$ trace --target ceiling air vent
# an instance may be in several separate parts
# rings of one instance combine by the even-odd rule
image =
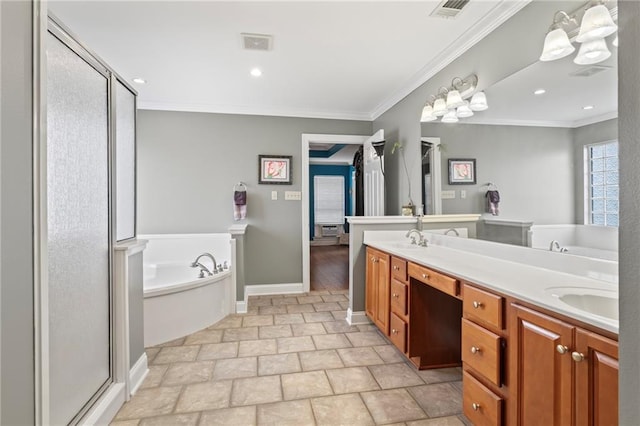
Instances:
[[[569,74],[569,76],[574,77],[589,77],[600,72],[612,69],[612,66],[595,65],[590,66],[582,68],[576,71]]]
[[[272,49],[273,36],[269,35],[259,34],[241,33],[242,41],[242,45],[244,49],[251,50],[268,51]]]
[[[446,0],[439,4],[436,8],[429,16],[432,16],[451,19],[456,17],[461,11],[469,2],[471,0]]]

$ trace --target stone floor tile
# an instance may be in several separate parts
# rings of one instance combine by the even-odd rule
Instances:
[[[331,294],[333,295],[327,295],[321,296],[324,302],[346,302],[349,300],[343,295],[335,295]]]
[[[140,423],[140,419],[133,419],[133,420],[113,421],[108,425],[110,426],[136,426]]]
[[[291,337],[293,334],[291,328],[291,326],[287,324],[277,325],[261,326],[259,331],[259,335],[260,339],[269,339],[281,337]]]
[[[252,357],[236,358],[222,359],[217,361],[213,372],[213,380],[222,380],[257,376],[257,357]]]
[[[277,339],[278,353],[285,353],[305,351],[314,350],[316,349],[310,336],[301,336],[299,337],[283,337]]]
[[[462,371],[460,367],[456,367],[452,368],[444,368],[438,369],[422,370],[417,372],[426,384],[427,384],[458,381],[462,380]]]
[[[147,356],[147,361],[150,366],[153,362],[153,360],[155,357],[159,352],[161,348],[157,347],[150,347],[152,348],[147,348],[146,347],[145,352]]]
[[[474,426],[472,422],[463,414],[460,414],[456,417],[466,426]]]
[[[429,417],[441,417],[445,416],[456,415],[461,412],[462,400],[460,392],[450,383],[440,383],[413,387],[408,389],[418,403],[425,411]]]
[[[358,324],[357,326],[358,330],[362,332],[370,331],[374,331],[378,328],[375,325],[371,324]]]
[[[343,308],[343,310],[332,311],[331,313],[335,320],[346,320],[347,316],[347,313],[346,308]]]
[[[464,426],[464,422],[456,416],[448,416],[444,417],[429,419],[424,419],[415,421],[407,422],[407,426]]]
[[[405,389],[394,389],[390,390],[367,392],[360,394],[372,415],[376,423],[385,423],[400,422],[420,419],[426,417],[425,413],[411,396]]]
[[[207,344],[201,346],[201,348],[197,358],[199,360],[209,360],[216,359],[233,358],[237,356],[238,352],[238,342],[229,342],[225,343]]]
[[[305,312],[303,314],[305,322],[309,323],[314,322],[320,322],[333,321],[334,319],[333,315],[329,312]]]
[[[394,363],[404,362],[407,360],[404,356],[395,346],[390,344],[385,344],[387,345],[375,346],[373,348],[384,361],[389,364]]]
[[[140,386],[140,390],[141,389],[156,387],[160,385],[163,377],[170,365],[152,365],[148,367],[149,371],[147,375]]]
[[[340,289],[338,290],[330,290],[330,294],[341,294],[346,296],[347,297],[348,297],[349,291],[348,289]]]
[[[211,343],[220,343],[222,340],[223,330],[211,330],[205,329],[192,334],[186,337],[184,345],[195,345]]]
[[[244,341],[239,342],[238,357],[268,355],[277,353],[277,347],[275,339],[264,339],[260,340],[256,340]]]
[[[262,326],[273,325],[273,315],[252,315],[243,317],[242,327],[249,327]]]
[[[195,345],[192,346],[163,347],[155,358],[154,361],[154,365],[161,364],[165,364],[179,362],[187,362],[194,361],[196,358],[200,349],[200,346]]]
[[[407,365],[406,363],[397,363],[399,364],[377,365],[373,365],[368,368],[382,389],[387,389],[412,386],[422,385],[423,383],[422,379],[415,373],[416,369]]]
[[[232,406],[247,405],[251,405],[282,401],[282,394],[280,376],[265,376],[261,377],[240,379],[234,380],[231,397],[231,402]]]
[[[267,314],[286,314],[287,310],[285,305],[281,305],[279,306],[260,306],[258,310],[258,314],[260,315]]]
[[[260,298],[252,296],[251,295],[248,299],[248,306],[254,307],[271,306],[272,306],[271,300],[270,296],[269,298]]]
[[[329,369],[344,367],[343,361],[335,350],[318,350],[316,351],[302,352],[298,353],[303,371],[307,371]]]
[[[254,340],[258,339],[258,326],[253,327],[239,328],[229,328],[224,330],[223,342],[229,342],[245,340]]]
[[[175,411],[177,413],[209,410],[221,408],[225,408],[229,406],[230,397],[232,385],[232,380],[226,381],[213,381],[202,383],[186,385],[177,403]]]
[[[292,401],[280,402],[269,404],[259,405],[257,409],[257,416],[259,425],[296,426],[315,425],[313,414],[309,400]]]
[[[175,363],[170,365],[162,380],[162,386],[170,386],[195,383],[208,381],[211,377],[215,361],[199,361],[201,362]]]
[[[463,383],[461,379],[460,381],[452,382],[451,383],[455,388],[459,390],[462,395],[463,387]]]
[[[347,301],[340,301],[338,303],[341,308],[341,309],[346,310],[349,308],[349,302]]]
[[[356,332],[360,331],[357,326],[350,325],[344,320],[336,320],[332,321],[322,322],[328,333],[337,333]]]
[[[332,395],[332,389],[324,371],[314,371],[310,372],[287,374],[283,374],[281,377],[283,391],[285,400],[299,399]]]
[[[358,394],[350,394],[311,399],[312,406],[316,421],[318,426],[331,426],[340,425],[367,426],[375,424],[367,408]]]
[[[323,300],[322,296],[318,295],[311,295],[307,296],[298,296],[298,300],[299,304],[306,304],[319,303],[323,302]]]
[[[276,298],[272,299],[272,305],[276,306],[289,305],[298,305],[298,301],[297,297],[291,296],[286,296],[288,297]]]
[[[301,367],[300,362],[296,353],[286,353],[288,354],[268,355],[260,356],[258,359],[258,373],[260,376],[281,374],[297,372],[301,371]]]
[[[207,329],[220,329],[233,328],[237,328],[241,327],[242,323],[242,316],[238,315],[230,315],[211,326]]]
[[[160,348],[165,347],[182,346],[184,343],[185,337],[181,337],[164,343],[159,344],[155,346]]]
[[[370,373],[366,367],[349,367],[351,368],[333,369],[329,369],[325,371],[336,394],[370,391],[380,389],[378,384]]]
[[[344,334],[328,334],[326,335],[316,335],[312,336],[314,342],[317,348],[321,350],[324,349],[333,349],[351,347],[351,344]]]
[[[293,332],[293,336],[315,335],[320,334],[327,334],[325,327],[323,327],[322,323],[304,323],[302,324],[292,324],[291,328]]]
[[[171,413],[180,394],[181,387],[156,387],[158,388],[142,389],[138,390],[128,402],[124,404],[117,414],[115,420],[137,419],[154,416],[169,414]]]
[[[141,420],[140,426],[197,426],[199,418],[199,413],[189,413],[187,414],[178,414],[156,417],[146,418]]]
[[[313,304],[301,304],[297,305],[287,305],[287,312],[290,313],[305,313],[315,312],[315,310]]]
[[[246,311],[243,315],[247,316],[258,315],[259,313],[259,308],[261,307],[255,306],[249,306]]]
[[[365,346],[371,346],[388,344],[388,341],[377,331],[370,331],[368,332],[364,332],[346,333],[346,336],[351,342],[354,347]]]
[[[246,426],[253,426],[257,425],[256,406],[246,406],[242,407],[234,407],[205,412],[202,413],[200,420],[199,426],[227,426],[231,425]]]
[[[286,324],[305,323],[304,319],[301,313],[296,313],[290,314],[278,314],[274,315],[274,323],[277,325],[282,324]]]
[[[309,293],[309,295],[327,295],[331,294],[329,290],[311,290]]]
[[[324,303],[314,303],[313,306],[317,312],[323,312],[334,311],[342,309],[338,303],[332,302],[326,303],[322,302]]]
[[[370,347],[360,347],[358,348],[350,348],[338,349],[338,353],[347,367],[384,364],[384,362],[374,349]]]

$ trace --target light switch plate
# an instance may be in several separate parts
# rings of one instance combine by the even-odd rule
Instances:
[[[466,190],[461,190],[460,193],[460,197],[463,199],[467,198],[466,197]]]
[[[276,191],[272,191],[271,194],[271,200],[277,200],[278,198],[278,192]]]
[[[455,199],[455,190],[444,190],[442,191],[441,192],[441,199]]]
[[[301,199],[301,192],[299,191],[285,191],[285,200],[296,201],[302,200]]]

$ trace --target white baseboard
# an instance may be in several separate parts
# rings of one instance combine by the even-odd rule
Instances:
[[[137,390],[149,372],[147,362],[147,355],[143,351],[143,353],[130,370],[129,375],[129,383],[130,395],[134,395]]]
[[[125,402],[125,383],[116,383],[111,385],[100,399],[96,403],[93,407],[81,421],[80,424],[85,425],[109,425],[121,407]]]
[[[350,307],[347,311],[346,321],[351,325],[366,324],[370,324],[371,322],[364,311],[359,311],[353,312]]]
[[[248,306],[248,296],[265,295],[296,294],[304,293],[304,288],[303,283],[285,283],[281,284],[248,285],[244,287],[244,301],[236,301],[236,313],[246,313]]]

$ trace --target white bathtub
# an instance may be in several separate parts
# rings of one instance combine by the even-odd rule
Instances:
[[[552,241],[557,241],[561,247],[567,249],[566,253],[575,255],[615,261],[618,259],[618,228],[592,225],[582,225],[569,224],[565,225],[536,225],[532,226],[529,232],[529,246],[537,249],[549,250]]]
[[[235,311],[235,243],[230,234],[158,234],[154,235],[142,235],[138,237],[149,241],[144,254],[144,334],[145,347],[157,345],[189,334],[209,326]],[[190,266],[197,256],[205,252],[212,254],[219,265],[227,263],[228,269],[213,275],[199,278],[199,270]],[[211,262],[207,257],[200,260],[205,266],[210,267]]]

